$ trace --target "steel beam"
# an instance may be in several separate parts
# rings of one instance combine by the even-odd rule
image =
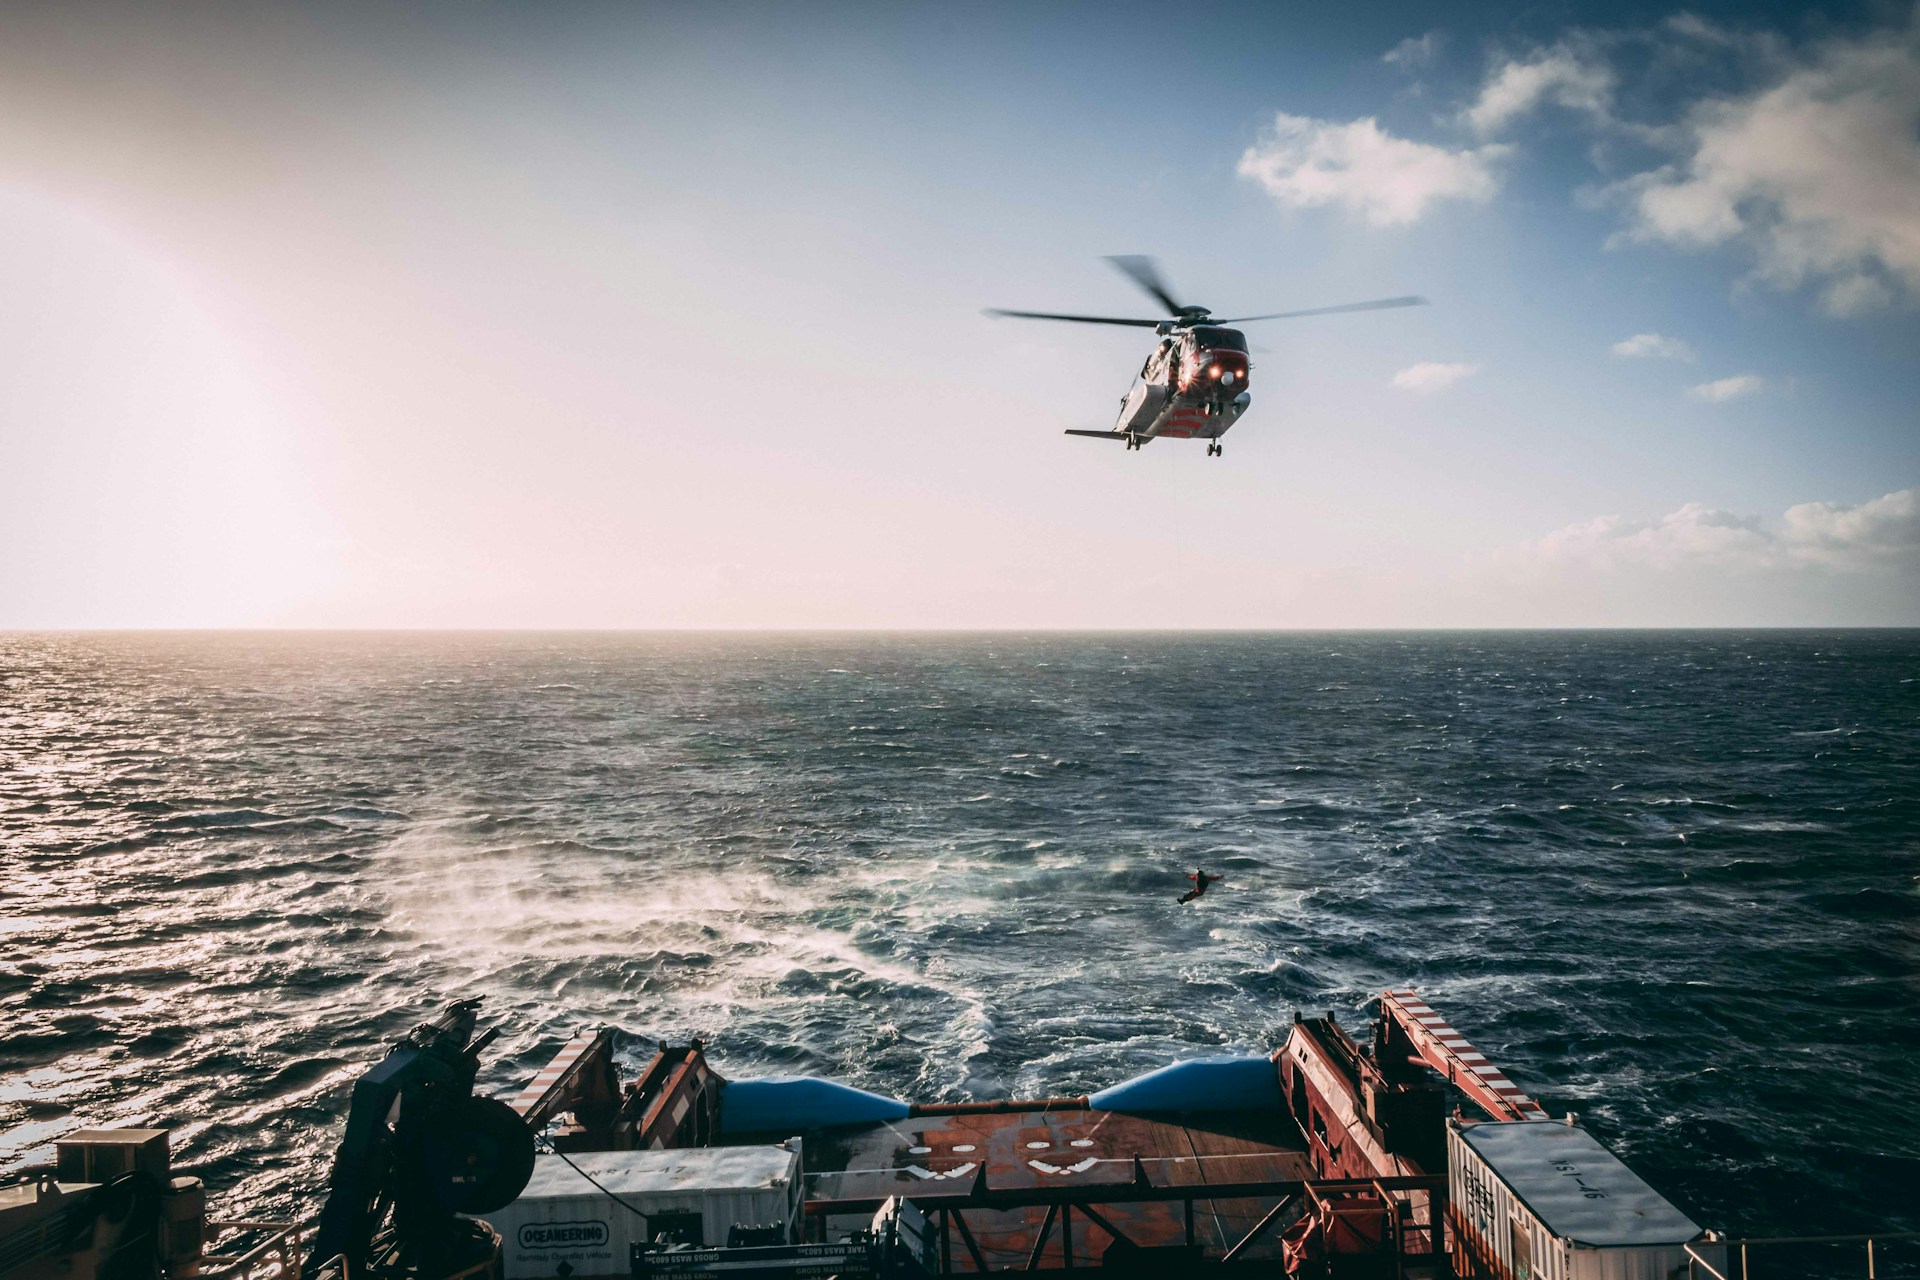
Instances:
[[[1134,1243],[1092,1208],[1091,1204],[1083,1204],[1078,1207],[1087,1217],[1116,1240],[1131,1247]]]
[[[962,1240],[973,1260],[976,1270],[981,1273],[986,1273],[988,1268],[981,1251],[962,1213],[956,1209],[950,1215],[952,1222],[958,1227]]]
[[[1252,1245],[1282,1213],[1296,1202],[1297,1196],[1288,1196],[1277,1204],[1222,1257],[1221,1262],[1226,1263],[1234,1261],[1241,1253]]]
[[[1031,1271],[1037,1270],[1042,1251],[1050,1236],[1055,1219],[1059,1211],[1059,1205],[1049,1205],[1048,1211],[1029,1254],[1026,1270]]]

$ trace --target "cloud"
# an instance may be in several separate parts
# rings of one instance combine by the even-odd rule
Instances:
[[[1612,346],[1611,351],[1616,356],[1630,358],[1662,358],[1692,362],[1697,357],[1685,341],[1652,333],[1644,333],[1635,335]]]
[[[1682,154],[1675,162],[1618,184],[1611,190],[1628,204],[1631,219],[1626,238],[1695,248],[1740,244],[1753,253],[1758,279],[1783,290],[1818,283],[1821,309],[1831,316],[1857,315],[1890,304],[1899,288],[1920,291],[1920,18],[1905,29],[1827,45],[1765,90],[1699,104],[1684,121]]]
[[[1920,562],[1920,490],[1907,488],[1857,506],[1822,502],[1803,503],[1787,509],[1782,543],[1800,560],[1855,570],[1886,564]]]
[[[1766,386],[1765,380],[1754,374],[1742,374],[1696,385],[1689,389],[1687,394],[1692,398],[1714,403],[1719,403],[1756,393]]]
[[[1422,362],[1400,371],[1392,379],[1391,386],[1396,389],[1424,395],[1434,393],[1478,372],[1481,367],[1475,364]]]
[[[1608,113],[1616,81],[1613,71],[1590,54],[1579,53],[1563,42],[1549,49],[1535,51],[1528,59],[1507,61],[1490,73],[1475,103],[1462,114],[1465,122],[1483,137],[1496,133],[1538,106],[1549,103],[1603,117]]]
[[[1795,568],[1860,573],[1887,570],[1911,572],[1920,568],[1920,490],[1909,488],[1857,505],[1822,502],[1803,503],[1789,508],[1776,528],[1762,520],[1694,502],[1656,520],[1635,521],[1613,514],[1558,530],[1521,549],[1521,559],[1544,564],[1577,565],[1611,573],[1639,567],[1665,571],[1700,568],[1739,569]]]
[[[1236,169],[1241,176],[1257,181],[1280,206],[1287,209],[1336,205],[1376,226],[1406,225],[1417,221],[1434,201],[1452,199],[1485,202],[1498,186],[1492,166],[1505,152],[1505,147],[1489,146],[1458,151],[1391,136],[1369,116],[1345,124],[1280,113],[1258,143],[1244,151]]]
[[[1894,302],[1894,292],[1884,282],[1869,275],[1859,273],[1841,277],[1823,289],[1820,299],[1821,310],[1833,318],[1847,318],[1883,309]]]
[[[1551,532],[1533,547],[1540,560],[1581,563],[1605,569],[1616,569],[1627,563],[1669,568],[1684,564],[1754,563],[1764,556],[1772,540],[1758,521],[1698,503],[1690,503],[1656,521],[1632,521],[1613,514]]]
[[[1434,29],[1420,36],[1404,39],[1383,55],[1381,60],[1386,63],[1408,69],[1428,64],[1436,57],[1445,39],[1443,32]]]
[[[1775,33],[1727,27],[1683,10],[1669,17],[1659,24],[1662,31],[1681,37],[1687,43],[1737,52],[1757,62],[1782,60],[1788,51],[1784,40]]]

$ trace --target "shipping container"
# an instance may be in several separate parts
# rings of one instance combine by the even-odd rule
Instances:
[[[694,1246],[726,1245],[731,1225],[778,1226],[786,1243],[797,1242],[802,1210],[801,1143],[795,1139],[777,1145],[662,1149],[541,1155],[525,1190],[510,1206],[485,1216],[501,1236],[505,1280],[583,1279],[629,1275],[631,1247],[668,1233]]]
[[[1673,1280],[1689,1276],[1688,1243],[1710,1251],[1705,1233],[1582,1128],[1568,1121],[1537,1120],[1473,1124],[1450,1121],[1448,1141],[1449,1200],[1456,1246],[1472,1256],[1455,1262],[1462,1275],[1491,1275],[1498,1280]],[[1718,1249],[1704,1255],[1718,1260]]]

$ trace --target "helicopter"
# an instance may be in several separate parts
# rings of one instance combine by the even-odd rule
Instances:
[[[1230,326],[1257,321],[1425,305],[1426,298],[1409,296],[1228,319],[1213,319],[1209,308],[1178,304],[1150,256],[1120,255],[1106,258],[1171,314],[1165,319],[1140,319],[987,308],[988,316],[1038,319],[1150,328],[1160,337],[1121,404],[1120,413],[1113,430],[1066,429],[1068,435],[1123,441],[1130,451],[1158,438],[1205,439],[1210,457],[1223,455],[1222,437],[1250,406],[1249,380],[1252,367],[1244,334]]]

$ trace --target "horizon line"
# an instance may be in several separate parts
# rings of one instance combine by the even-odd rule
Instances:
[[[927,635],[1219,635],[1482,633],[1757,632],[1920,631],[1920,621],[1897,623],[1605,624],[1479,625],[1176,627],[1134,626],[1073,627],[1069,626],[893,627],[881,626],[665,626],[643,627],[510,626],[338,626],[292,627],[259,626],[83,627],[52,626],[0,627],[0,636],[163,635]]]

